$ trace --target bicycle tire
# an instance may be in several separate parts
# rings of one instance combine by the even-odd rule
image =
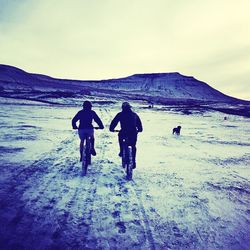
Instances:
[[[87,168],[88,164],[86,154],[86,149],[84,146],[83,151],[82,155],[83,153],[82,158],[82,173],[84,177],[87,173]]]
[[[126,152],[125,147],[122,151],[122,167],[125,168],[126,168]]]
[[[86,140],[86,144],[84,146],[83,151],[82,164],[82,168],[83,176],[87,175],[88,164],[89,166],[91,163],[91,143],[88,137]]]
[[[133,148],[129,147],[127,149],[127,157],[126,155],[127,160],[125,161],[127,161],[126,172],[126,176],[127,180],[132,180],[133,170],[132,154],[132,149]]]
[[[87,149],[86,150],[86,159],[87,165],[90,165],[91,163],[91,153],[89,148]]]
[[[87,153],[88,151],[87,157],[88,155],[87,159],[88,157],[88,165],[91,165],[91,157],[92,159],[91,154],[92,144],[90,138],[88,139],[88,143],[87,146],[88,150]]]

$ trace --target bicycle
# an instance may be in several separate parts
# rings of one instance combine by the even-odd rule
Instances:
[[[135,159],[133,159],[132,147],[129,142],[129,138],[127,137],[126,136],[123,140],[122,147],[122,167],[125,169],[126,177],[127,180],[132,180],[133,172],[133,170]],[[120,130],[114,130],[114,132],[120,132]]]
[[[84,138],[82,152],[81,151],[82,158],[81,156],[82,162],[82,175],[85,176],[86,176],[88,167],[88,165],[91,165],[91,154],[92,146],[91,142],[92,136],[86,136],[88,137]],[[101,129],[98,127],[94,127],[94,129]]]

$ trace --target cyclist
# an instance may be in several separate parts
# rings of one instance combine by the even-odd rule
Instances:
[[[91,154],[95,157],[96,153],[94,146],[94,140],[95,142],[94,135],[94,128],[92,124],[93,119],[96,122],[101,130],[104,128],[103,124],[101,120],[98,116],[95,111],[92,110],[92,105],[90,101],[84,101],[83,104],[83,109],[78,112],[74,117],[72,120],[72,125],[73,129],[78,129],[78,132],[80,140],[80,161],[82,161],[82,153],[84,140],[87,136],[91,136],[91,143],[92,147],[91,150]],[[80,120],[79,126],[78,128],[76,124],[78,120],[79,122]]]
[[[141,121],[139,117],[136,113],[131,110],[131,105],[127,102],[123,102],[122,107],[122,111],[118,113],[112,121],[109,128],[111,132],[114,132],[114,130],[118,123],[120,122],[121,129],[119,132],[118,137],[120,149],[119,156],[122,157],[122,149],[123,139],[127,137],[129,141],[129,143],[132,147],[133,163],[133,168],[136,168],[136,148],[137,136],[138,132],[142,132],[143,130]]]

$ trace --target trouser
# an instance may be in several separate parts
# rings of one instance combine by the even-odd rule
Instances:
[[[136,147],[137,137],[137,133],[132,133],[128,134],[121,131],[120,131],[118,135],[119,145],[120,149],[120,153],[121,151],[122,153],[123,139],[128,138],[128,145],[131,146],[132,146],[132,155],[134,162],[136,159],[136,149],[137,151]]]
[[[85,140],[86,138],[86,137],[90,136],[91,139],[90,140],[92,148],[94,149],[95,140],[94,137],[94,129],[78,129],[78,133],[80,140],[80,155],[83,149],[84,138]]]

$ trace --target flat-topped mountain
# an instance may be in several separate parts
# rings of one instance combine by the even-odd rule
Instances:
[[[211,87],[207,84],[198,80],[193,77],[186,76],[179,74],[181,73],[160,73],[140,74],[136,74],[125,78],[106,80],[102,81],[103,85],[107,88],[113,88],[123,90],[132,90],[139,94],[143,92],[153,96],[160,96],[168,98],[172,98],[191,99],[219,101],[232,100],[231,97],[227,96]]]
[[[18,68],[6,65],[0,65],[0,88],[2,93],[14,91],[43,91],[47,92],[60,91],[69,91],[73,93],[84,93],[87,91],[93,95],[100,93],[105,93],[112,96],[119,94],[134,96],[138,99],[148,97],[155,98],[187,100],[213,101],[218,102],[231,102],[240,101],[240,100],[226,95],[209,86],[209,85],[192,77],[183,75],[179,73],[160,73],[140,74],[136,74],[123,78],[103,80],[73,80],[52,78],[52,77],[40,74],[29,73]]]

